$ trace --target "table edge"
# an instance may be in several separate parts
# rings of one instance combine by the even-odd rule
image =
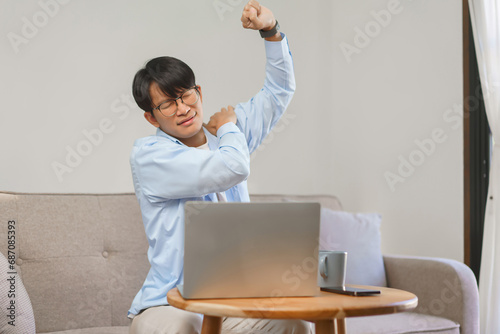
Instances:
[[[314,320],[353,317],[392,314],[402,312],[410,311],[416,308],[418,304],[418,300],[417,296],[410,292],[403,290],[386,287],[376,287],[382,290],[395,290],[402,291],[414,297],[403,301],[396,302],[372,309],[368,315],[365,309],[352,309],[348,310],[340,309],[336,311],[327,311],[321,312],[315,311],[309,315],[301,316],[297,315],[307,313],[307,311],[288,311],[286,316],[279,312],[275,312],[272,310],[265,310],[261,312],[255,310],[244,312],[239,308],[235,307],[233,312],[225,305],[211,304],[208,312],[204,308],[203,299],[199,299],[197,305],[186,305],[192,300],[185,300],[180,294],[176,287],[167,293],[167,300],[172,306],[192,312],[204,314],[208,316],[222,317],[226,316],[231,317],[262,318],[271,319],[295,319],[299,318],[313,321]],[[262,301],[269,303],[272,299],[263,298]],[[360,286],[358,287],[375,288],[371,286]],[[372,298],[370,297],[351,297],[354,298]]]

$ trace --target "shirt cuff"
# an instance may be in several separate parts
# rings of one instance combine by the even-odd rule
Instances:
[[[240,129],[233,123],[232,122],[228,122],[221,126],[217,131],[217,136],[219,139],[224,135],[232,132],[241,133]]]
[[[291,54],[290,51],[287,38],[285,34],[281,32],[280,33],[283,39],[280,41],[269,41],[265,40],[265,46],[266,54],[267,58],[276,59],[282,59],[284,54]]]

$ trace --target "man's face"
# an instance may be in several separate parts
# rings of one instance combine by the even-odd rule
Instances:
[[[182,102],[181,99],[177,99],[173,104],[174,111],[177,102],[177,109],[174,115],[170,116],[166,116],[157,109],[153,110],[154,118],[149,111],[144,114],[145,117],[153,126],[158,127],[166,133],[178,139],[182,142],[189,146],[188,142],[192,141],[193,137],[204,133],[202,129],[203,123],[203,118],[202,99],[201,88],[197,85],[200,96],[199,100],[193,105],[187,105]],[[159,87],[154,81],[150,86],[149,91],[154,106],[158,106],[165,101],[177,98],[177,96],[171,97],[164,94]]]

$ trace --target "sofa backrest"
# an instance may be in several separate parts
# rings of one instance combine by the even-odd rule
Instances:
[[[319,202],[322,208],[327,208],[338,211],[342,211],[342,206],[340,200],[336,196],[330,195],[296,195],[274,194],[251,194],[250,198],[252,202],[287,202],[300,201]]]
[[[31,300],[35,317],[37,333],[41,333],[91,327],[126,326],[130,323],[126,316],[132,300],[142,285],[149,268],[147,257],[148,246],[138,203],[134,194],[29,194],[0,192],[0,218],[3,223],[0,229],[0,250],[7,258],[7,221],[16,221],[15,240],[16,269],[22,279]],[[307,196],[251,195],[252,201],[319,201],[325,207],[341,210],[340,202],[333,196]]]
[[[0,195],[1,221],[16,220],[16,267],[21,276],[32,303],[38,333],[89,327],[103,327],[129,324],[126,315],[133,298],[141,286],[149,269],[146,253],[148,247],[137,201],[134,194],[102,195],[9,194],[4,192]],[[0,248],[5,255],[7,235],[6,224],[2,224],[0,235]]]

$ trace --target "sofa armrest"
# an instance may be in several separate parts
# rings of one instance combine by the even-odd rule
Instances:
[[[400,256],[384,255],[384,262],[388,286],[394,288],[405,290],[414,293],[418,298],[418,306],[414,312],[447,318],[460,324],[461,333],[468,334],[474,334],[479,333],[479,298],[476,278],[471,269],[464,264],[454,260],[438,258]]]

